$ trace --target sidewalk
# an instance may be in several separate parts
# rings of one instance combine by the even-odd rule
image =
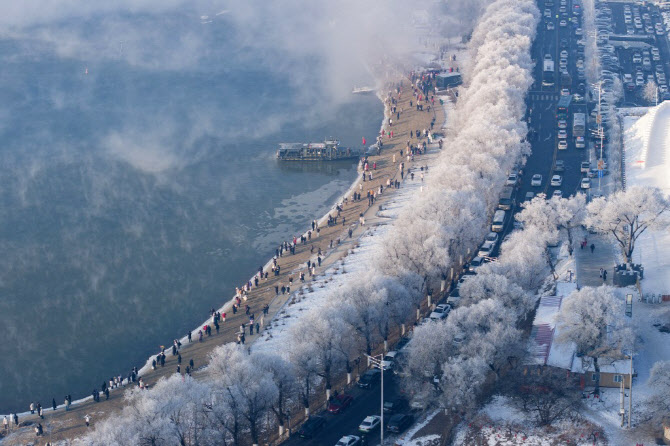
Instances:
[[[577,283],[578,288],[589,286],[597,287],[605,283],[612,285],[613,268],[615,264],[614,246],[603,236],[596,234],[587,234],[587,247],[580,249],[578,240],[575,251]],[[607,281],[605,282],[600,276],[600,268],[607,270]],[[592,254],[590,247],[591,243],[596,246]]]

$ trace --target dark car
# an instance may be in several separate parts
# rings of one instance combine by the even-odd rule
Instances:
[[[386,430],[390,432],[396,433],[400,433],[406,429],[412,424],[413,420],[413,416],[408,414],[396,414],[391,417],[387,425]]]
[[[381,373],[379,369],[370,369],[360,376],[358,383],[358,386],[362,388],[369,388],[375,383],[380,380],[380,375]]]
[[[345,394],[340,394],[342,395],[335,396],[330,403],[328,407],[328,412],[335,414],[339,414],[340,413],[350,406],[353,401],[353,396]]]
[[[404,410],[407,406],[407,401],[401,398],[398,398],[393,400],[384,402],[383,409],[385,413],[395,413]]]
[[[299,436],[302,438],[312,438],[315,433],[324,426],[325,422],[325,418],[319,416],[315,416],[309,418],[302,426],[298,432]]]

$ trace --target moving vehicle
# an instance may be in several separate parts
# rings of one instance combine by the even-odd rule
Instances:
[[[498,208],[504,210],[509,210],[513,207],[515,203],[514,196],[514,187],[510,186],[505,186],[500,194],[499,199]]]
[[[542,175],[540,174],[534,174],[532,177],[531,182],[531,186],[536,187],[540,187],[542,184]]]
[[[561,172],[565,170],[564,160],[558,160],[558,158],[555,162],[554,169],[554,171],[559,172]]]
[[[353,396],[345,394],[341,394],[334,397],[330,403],[328,407],[328,412],[335,414],[339,414],[349,407],[353,401]]]
[[[562,198],[562,191],[560,190],[555,190],[552,195],[552,197]]]
[[[554,175],[551,179],[550,185],[553,187],[560,187],[562,184],[562,177],[559,175]]]
[[[516,185],[518,181],[518,174],[516,173],[511,173],[508,177],[506,181],[506,186],[516,186]]]
[[[567,139],[567,131],[564,129],[562,129],[558,131],[558,138],[561,139]]]
[[[380,416],[374,415],[370,416],[367,416],[359,426],[358,428],[360,432],[368,433],[373,431],[380,427],[381,420]]]
[[[432,319],[437,320],[446,318],[451,310],[451,306],[448,304],[441,304],[436,306],[435,310],[432,311],[430,315],[430,319]]]
[[[380,380],[380,376],[381,372],[379,369],[370,369],[361,375],[358,382],[358,386],[362,388],[369,388],[378,381]]]
[[[567,140],[565,139],[560,139],[558,142],[558,150],[566,150],[568,147]]]
[[[583,136],[585,135],[586,125],[586,117],[585,113],[573,113],[573,126],[572,133],[574,137]]]
[[[324,417],[318,416],[314,416],[309,418],[301,427],[298,432],[299,436],[302,438],[312,438],[316,432],[324,426],[326,421]]]
[[[582,178],[580,185],[582,189],[590,189],[591,182],[590,178],[586,177],[588,178]]]
[[[585,140],[584,136],[579,136],[575,138],[575,146],[576,148],[581,149],[585,148]]]
[[[590,163],[587,161],[583,161],[585,162],[581,162],[580,168],[580,172],[583,173],[588,173],[590,169]]]
[[[555,64],[551,59],[547,60],[545,55],[545,59],[543,63],[543,69],[542,86],[549,87],[554,86],[555,80]]]
[[[492,222],[491,229],[491,231],[496,232],[502,232],[503,230],[506,217],[507,213],[503,210],[497,210],[494,215]]]
[[[406,414],[396,414],[391,417],[387,425],[386,430],[395,433],[399,433],[403,431],[409,427],[412,423],[414,419],[412,415]]]
[[[360,437],[352,435],[346,435],[348,436],[344,436],[337,442],[336,446],[354,446],[359,444],[360,442]]]
[[[561,95],[557,107],[557,115],[558,119],[567,119],[567,116],[571,102],[573,96],[569,95]]]

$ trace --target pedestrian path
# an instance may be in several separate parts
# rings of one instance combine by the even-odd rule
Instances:
[[[587,246],[582,249],[578,241],[577,243],[578,248],[575,250],[577,283],[578,287],[591,286],[596,287],[605,284],[612,285],[612,279],[615,263],[615,256],[613,244],[608,241],[607,237],[596,234],[587,234]],[[605,282],[600,276],[600,268],[607,270],[607,279]],[[595,245],[593,251],[591,249],[591,244]]]

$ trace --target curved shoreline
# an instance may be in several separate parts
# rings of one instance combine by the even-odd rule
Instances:
[[[274,295],[268,291],[274,286],[279,286],[298,271],[306,269],[305,260],[316,260],[316,251],[312,253],[307,245],[324,245],[328,239],[334,240],[338,238],[345,239],[349,228],[353,229],[353,242],[357,240],[367,227],[361,228],[358,222],[358,213],[375,212],[376,205],[367,207],[364,192],[361,200],[355,203],[349,201],[343,208],[342,214],[348,221],[347,225],[324,226],[320,237],[312,237],[310,242],[304,244],[298,243],[295,255],[284,256],[279,259],[282,270],[280,276],[270,276],[249,292],[249,303],[256,306],[257,315],[261,305],[266,301],[272,311],[268,311],[268,322],[273,321],[281,312],[284,306],[301,288],[300,283],[288,294]],[[392,153],[404,147],[404,135],[409,139],[409,129],[427,128],[431,118],[444,113],[443,107],[436,105],[431,112],[407,110],[402,113],[403,117],[393,128],[397,134],[391,140],[384,139],[385,147],[381,155],[370,156],[371,162],[376,161],[379,165],[372,182],[362,182],[360,174],[345,193],[338,198],[329,210],[318,221],[324,223],[339,204],[363,184],[374,191],[387,180],[395,179],[398,172],[397,163],[391,163]],[[58,405],[58,410],[54,413],[50,408],[44,411],[54,423],[62,426],[69,423],[70,425],[56,431],[57,438],[74,438],[83,432],[76,432],[86,411],[95,411],[96,422],[123,408],[123,393],[115,389],[110,394],[110,402],[93,403],[91,395],[74,402],[69,412],[62,411],[63,405]],[[237,323],[244,323],[245,315],[237,315],[227,314],[230,321],[222,322],[223,333],[214,335],[212,340],[205,336],[205,342],[188,344],[186,335],[181,338],[182,346],[180,353],[184,355],[183,368],[188,364],[188,354],[200,355],[196,361],[195,375],[202,376],[202,367],[208,360],[209,353],[218,346],[234,341]],[[175,372],[176,360],[171,354],[167,353],[166,368],[151,369],[152,355],[138,372],[146,384],[152,385],[160,379]],[[338,250],[338,246],[334,244],[333,248],[324,248],[323,264],[314,277],[321,276],[326,269],[341,257],[329,256]],[[386,124],[390,109],[382,95],[377,95],[384,105],[384,112],[381,129],[388,129]],[[219,307],[218,311],[229,312],[235,299],[235,295]],[[35,419],[27,411],[18,415],[22,419]],[[380,197],[384,200],[394,196],[392,189]],[[404,92],[409,83],[407,78],[402,78]],[[197,337],[197,330],[212,319],[208,318],[202,325],[198,325],[194,332]],[[258,334],[248,336],[250,343],[254,342]],[[264,270],[268,269],[272,262],[272,258],[264,265]],[[403,100],[405,102],[412,97],[411,90]],[[311,282],[310,277],[304,284]],[[118,387],[124,389],[128,385]],[[438,123],[436,130],[441,127]],[[105,409],[102,413],[98,409]]]

